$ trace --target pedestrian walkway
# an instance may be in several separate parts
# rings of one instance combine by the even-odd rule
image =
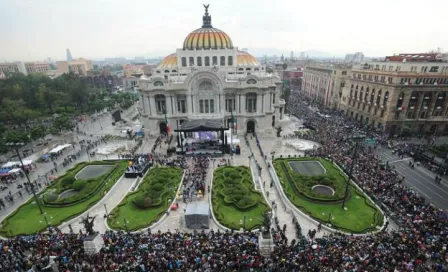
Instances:
[[[252,148],[254,155],[254,157],[262,167],[261,173],[261,177],[264,183],[266,184],[265,189],[269,194],[268,201],[269,199],[270,203],[275,202],[278,207],[276,211],[276,215],[280,223],[282,228],[284,223],[287,226],[285,234],[289,241],[296,238],[295,228],[293,224],[292,219],[295,217],[299,223],[302,229],[302,235],[306,235],[311,230],[317,229],[317,225],[308,218],[302,215],[296,211],[297,207],[291,207],[287,202],[282,200],[281,193],[277,188],[272,180],[271,176],[268,171],[269,169],[264,158],[262,157],[258,148],[257,143],[255,138],[248,137],[249,143]],[[316,237],[321,237],[330,234],[329,232],[323,230],[316,233]],[[265,140],[259,139],[261,147],[264,147],[263,142],[268,140],[266,137]],[[275,139],[271,139],[271,143],[272,141]]]
[[[81,221],[87,214],[90,216],[95,217],[94,222],[94,227],[95,231],[99,231],[101,233],[105,233],[107,229],[105,223],[105,217],[106,213],[110,213],[123,199],[129,191],[132,185],[135,181],[135,179],[123,178],[117,181],[117,182],[107,194],[98,202],[94,206],[75,218],[64,223],[59,227],[63,233],[70,233],[69,223],[72,228],[74,233],[78,233],[80,230],[84,231],[84,227]]]
[[[159,231],[166,232],[168,229],[172,231],[177,229],[181,231],[190,233],[195,230],[186,228],[185,223],[185,213],[187,206],[191,204],[200,203],[209,204],[210,194],[207,189],[202,198],[193,200],[193,201],[185,203],[182,201],[178,202],[179,206],[176,211],[171,211],[170,214],[161,224],[154,228],[151,228],[151,231]],[[212,159],[209,163],[207,174],[206,176],[205,187],[209,188],[211,181],[213,177],[213,173],[215,168],[214,166],[217,166],[217,162]],[[209,230],[213,230],[217,231],[219,228],[211,218],[209,224]],[[193,164],[193,158],[188,158],[188,163],[191,167]],[[209,208],[212,209],[212,207]]]

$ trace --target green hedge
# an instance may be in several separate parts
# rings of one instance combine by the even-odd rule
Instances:
[[[129,193],[118,206],[113,209],[110,213],[107,221],[110,228],[118,230],[125,230],[132,231],[147,227],[156,222],[165,214],[171,202],[176,196],[177,191],[184,170],[178,167],[158,167],[150,169],[139,186],[137,191]],[[126,227],[123,220],[128,220],[129,222]]]
[[[53,190],[53,194],[59,194],[70,189],[74,189],[78,191],[77,194],[70,197],[61,199],[50,196],[44,195],[42,201],[45,206],[52,206],[50,207],[75,205],[91,197],[103,187],[105,183],[117,169],[117,162],[112,162],[97,161],[93,162],[83,162],[76,165],[76,166],[69,170],[62,176],[51,186],[47,188]],[[106,173],[98,177],[84,181],[76,180],[76,175],[83,169],[90,165],[111,165],[116,166],[110,170]],[[76,188],[73,186],[78,183]],[[81,190],[77,190],[77,188]]]
[[[321,158],[293,158],[291,159],[277,159],[274,163],[277,171],[281,169],[286,174],[288,181],[290,181],[296,193],[301,195],[311,201],[330,203],[334,203],[342,201],[345,195],[346,178],[342,175],[340,171],[334,168],[331,162]],[[326,173],[322,175],[317,175],[311,176],[298,174],[290,167],[289,162],[298,161],[312,161],[314,160],[320,162],[326,170]],[[334,195],[327,195],[319,194],[311,189],[316,185],[325,185],[330,187],[335,191]]]
[[[12,237],[20,235],[28,235],[40,232],[46,229],[46,226],[43,217],[38,210],[33,198],[32,198],[17,209],[5,219],[1,223],[0,232],[0,236],[7,237]],[[107,193],[123,174],[128,163],[121,161],[110,176],[108,180],[95,195],[85,200],[74,205],[60,206],[44,206],[43,209],[47,216],[49,222],[52,226],[56,226],[81,214],[101,200],[103,196]],[[38,196],[50,194],[55,188],[49,187],[39,194]],[[105,164],[100,162],[97,164]]]
[[[213,212],[217,220],[223,225],[232,229],[239,229],[243,227],[240,222],[246,217],[247,218],[246,229],[253,229],[263,226],[263,217],[266,211],[270,210],[261,193],[257,192],[254,187],[250,170],[248,167],[242,166],[235,167],[231,166],[226,166],[215,169],[212,192],[212,204]]]
[[[311,199],[303,194],[297,193],[294,183],[288,179],[287,173],[284,169],[283,163],[290,161],[297,160],[307,161],[314,160],[319,160],[326,169],[328,174],[340,173],[341,179],[346,180],[342,173],[338,168],[334,166],[332,162],[322,158],[315,158],[309,157],[307,158],[302,158],[278,159],[274,161],[274,166],[285,194],[295,206],[313,218],[323,223],[331,224],[333,228],[354,233],[364,233],[377,230],[376,226],[381,226],[384,220],[383,215],[367,197],[364,193],[351,184],[349,187],[349,196],[345,205],[349,209],[345,210],[341,209],[341,203],[337,202],[328,202],[332,200],[321,200]],[[330,213],[334,219],[329,218]]]

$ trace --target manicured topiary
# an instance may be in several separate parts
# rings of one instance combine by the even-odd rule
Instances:
[[[43,199],[47,202],[54,202],[58,199],[59,195],[55,193],[52,192],[47,194],[43,197],[46,199]]]
[[[84,180],[80,179],[81,180],[77,180],[73,183],[72,188],[77,191],[81,191],[86,185],[88,183]]]
[[[61,188],[62,187],[67,187],[72,186],[72,184],[77,180],[72,176],[66,176],[68,177],[64,177],[59,180]]]

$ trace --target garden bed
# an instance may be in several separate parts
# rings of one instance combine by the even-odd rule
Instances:
[[[214,176],[212,192],[212,206],[214,215],[220,224],[231,229],[238,230],[243,228],[250,230],[262,227],[264,224],[264,217],[266,212],[271,210],[261,193],[257,192],[254,187],[250,170],[248,167],[242,166],[235,167],[231,166],[220,167],[214,171]]]
[[[345,195],[346,177],[330,161],[320,158],[279,158],[274,161],[274,166],[284,191],[286,195],[295,206],[313,218],[321,222],[329,224],[334,228],[353,233],[364,233],[376,230],[383,224],[383,215],[367,197],[364,193],[351,184],[349,187],[349,196],[345,204],[346,209],[342,209],[342,201]],[[288,164],[293,161],[319,161],[326,171],[325,175],[319,175],[309,176],[302,173],[296,173]],[[334,190],[334,194],[319,194],[319,190],[312,190],[315,185],[320,185],[327,186]]]
[[[124,173],[127,163],[125,162],[118,163],[115,163],[116,167],[108,174],[108,177],[100,188],[92,195],[88,198],[76,204],[68,206],[50,207],[41,205],[49,224],[53,226],[57,226],[64,222],[81,214],[98,202],[112,187],[120,178]],[[40,212],[34,199],[35,198],[31,198],[1,222],[0,232],[0,236],[7,237],[12,237],[20,235],[27,235],[37,233],[46,229],[46,224],[44,216]],[[85,166],[91,164],[104,164],[104,162],[94,162],[90,163],[81,163],[71,169],[67,175],[73,174],[74,175]],[[56,184],[44,190],[38,197],[41,198],[43,195],[55,190],[57,186]]]
[[[159,220],[165,213],[176,196],[183,173],[183,169],[178,167],[158,167],[149,170],[148,174],[144,178],[137,191],[128,194],[120,203],[109,215],[108,222],[109,227],[116,230],[124,230],[133,231],[148,227]]]

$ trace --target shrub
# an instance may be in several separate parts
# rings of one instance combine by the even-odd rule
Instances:
[[[67,187],[72,186],[72,184],[77,180],[72,176],[65,176],[67,177],[63,177],[59,182],[60,182],[60,186],[63,187]]]
[[[133,201],[134,204],[139,208],[146,208],[148,207],[144,205],[146,204],[145,202],[145,197],[146,199],[145,195],[141,194],[137,196],[136,196],[134,200]]]
[[[88,183],[84,180],[77,180],[73,183],[72,188],[77,191],[81,191],[87,184]]]
[[[55,193],[51,192],[53,193],[46,194],[44,197],[45,202],[50,202],[48,203],[54,202],[58,199],[59,195]]]

